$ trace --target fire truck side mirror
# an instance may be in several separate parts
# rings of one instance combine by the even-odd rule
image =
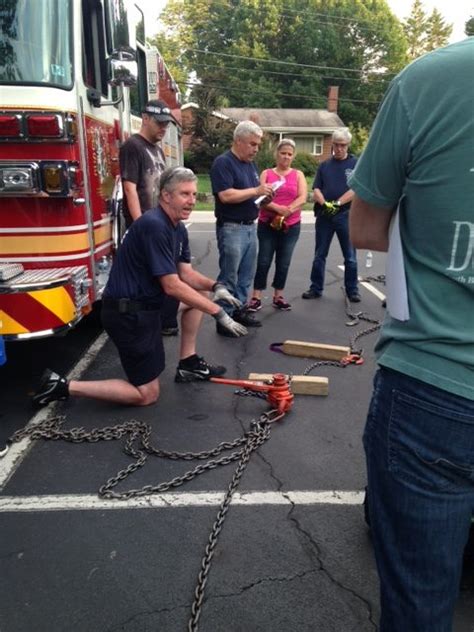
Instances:
[[[121,59],[109,58],[108,79],[109,85],[114,86],[123,85],[129,87],[136,85],[138,77],[138,66],[136,61],[130,61]]]
[[[137,38],[138,26],[143,21],[143,15],[135,5],[131,3],[126,4],[123,0],[106,0],[105,4],[106,28],[111,51],[113,51],[111,57],[114,59],[120,59],[124,61],[132,61],[136,59]]]

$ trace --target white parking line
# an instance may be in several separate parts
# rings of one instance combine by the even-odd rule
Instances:
[[[8,496],[0,497],[0,513],[39,512],[56,511],[146,509],[217,506],[223,502],[224,492],[186,493],[181,491],[135,498],[126,500],[104,499],[96,495],[82,494],[31,496]],[[232,504],[242,506],[269,505],[348,505],[352,506],[362,504],[364,496],[364,491],[335,491],[247,492],[237,492],[233,495]]]
[[[33,443],[28,437],[18,442],[12,444],[4,457],[0,458],[0,490],[2,489],[27,455]],[[83,355],[81,359],[73,368],[67,376],[67,380],[78,379],[91,363],[109,338],[106,333],[102,333]],[[31,418],[26,427],[30,428],[40,423],[53,413],[57,403],[52,403],[39,411]]]

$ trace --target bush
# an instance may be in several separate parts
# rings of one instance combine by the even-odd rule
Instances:
[[[183,158],[184,166],[196,172],[197,163],[196,162],[194,154],[191,151],[187,150],[183,152]]]
[[[301,170],[305,175],[305,176],[312,177],[315,175],[317,168],[319,164],[318,160],[311,154],[306,152],[302,152],[297,154],[292,164],[293,168]]]
[[[256,156],[255,161],[256,166],[259,173],[261,173],[265,169],[271,168],[275,165],[274,150],[270,148],[265,144],[259,151]]]

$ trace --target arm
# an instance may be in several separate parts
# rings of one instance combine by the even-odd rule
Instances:
[[[126,196],[128,208],[133,221],[137,219],[142,215],[142,211],[140,205],[139,197],[137,191],[137,187],[136,183],[127,180],[123,180],[123,185],[124,195]]]
[[[271,196],[273,192],[271,186],[267,184],[259,184],[261,186],[244,189],[239,189],[231,188],[221,191],[217,194],[221,203],[232,204],[236,204],[252,198],[256,198],[262,195],[266,195]]]
[[[389,230],[393,209],[377,206],[370,204],[354,194],[354,196],[349,214],[350,239],[355,248],[363,248],[385,252],[388,250],[389,240]]]
[[[191,264],[189,263],[180,262],[177,267],[179,278],[185,283],[196,290],[207,291],[211,292],[216,282],[213,280],[205,276],[193,268]]]
[[[342,207],[345,204],[349,203],[353,200],[354,196],[354,191],[351,189],[347,190],[342,196],[340,196],[338,200],[337,200]]]
[[[307,199],[307,184],[306,179],[302,171],[297,171],[298,182],[298,186],[297,197],[289,206],[290,214],[302,207],[306,203]]]
[[[324,205],[325,201],[326,201],[322,192],[319,188],[315,188],[314,190],[313,188],[313,201],[321,205]]]
[[[173,297],[191,307],[193,307],[207,314],[215,316],[221,310],[220,306],[214,303],[184,281],[176,274],[167,274],[159,277],[159,281],[165,293]],[[205,289],[212,289],[213,282],[209,279],[205,279],[209,282]]]

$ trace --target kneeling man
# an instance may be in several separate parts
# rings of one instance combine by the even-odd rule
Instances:
[[[44,406],[54,400],[64,400],[71,396],[88,397],[128,405],[145,406],[156,402],[159,396],[159,376],[165,365],[164,351],[159,316],[165,295],[174,297],[181,302],[181,333],[180,358],[175,378],[177,382],[208,379],[225,373],[225,367],[211,365],[196,354],[196,340],[203,313],[213,316],[220,327],[227,329],[233,337],[247,334],[246,328],[232,319],[215,301],[226,301],[234,307],[240,307],[240,302],[223,286],[192,268],[187,230],[182,221],[188,219],[195,205],[197,189],[197,178],[191,170],[181,167],[164,170],[161,176],[159,206],[145,213],[130,226],[117,253],[102,300],[102,321],[104,328],[117,347],[127,379],[110,379],[94,381],[67,380],[51,370],[45,372],[38,390],[32,397],[35,406]],[[214,292],[211,301],[208,292]]]

